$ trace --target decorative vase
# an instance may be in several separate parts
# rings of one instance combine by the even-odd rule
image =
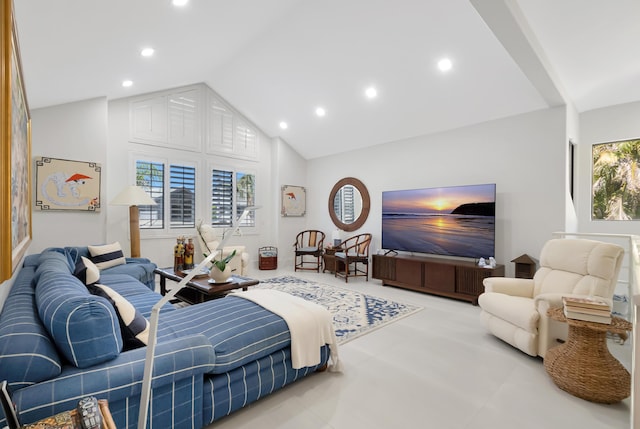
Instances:
[[[222,272],[217,266],[213,265],[209,273],[210,278],[217,283],[224,283],[228,281],[231,275],[231,268],[228,264]]]

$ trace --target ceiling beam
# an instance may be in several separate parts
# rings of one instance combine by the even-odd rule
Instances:
[[[516,1],[517,0],[470,0],[470,2],[494,34],[550,107],[565,105],[570,101],[566,97],[561,85],[551,65]]]

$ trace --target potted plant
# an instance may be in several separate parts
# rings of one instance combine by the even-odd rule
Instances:
[[[210,270],[210,278],[214,280],[217,283],[223,283],[227,281],[231,275],[231,268],[227,265],[236,254],[236,250],[233,250],[230,254],[223,258],[218,260],[214,259],[212,262],[212,266]]]

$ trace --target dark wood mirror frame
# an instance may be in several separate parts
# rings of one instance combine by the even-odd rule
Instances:
[[[358,179],[351,177],[347,177],[340,180],[335,184],[330,193],[328,203],[328,210],[333,223],[341,230],[349,232],[359,229],[365,222],[367,220],[370,209],[370,197],[366,186]],[[344,185],[352,185],[360,192],[362,199],[362,209],[358,218],[353,222],[349,224],[343,223],[337,216],[334,210],[334,201],[337,193]]]

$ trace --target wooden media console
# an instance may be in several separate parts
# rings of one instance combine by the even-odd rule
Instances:
[[[474,262],[442,258],[398,255],[394,256],[373,255],[373,270],[372,278],[381,280],[384,285],[395,286],[416,291],[468,301],[477,306],[478,296],[484,292],[483,279],[489,277],[500,277],[505,275],[505,265],[497,264],[495,268],[478,267]]]

